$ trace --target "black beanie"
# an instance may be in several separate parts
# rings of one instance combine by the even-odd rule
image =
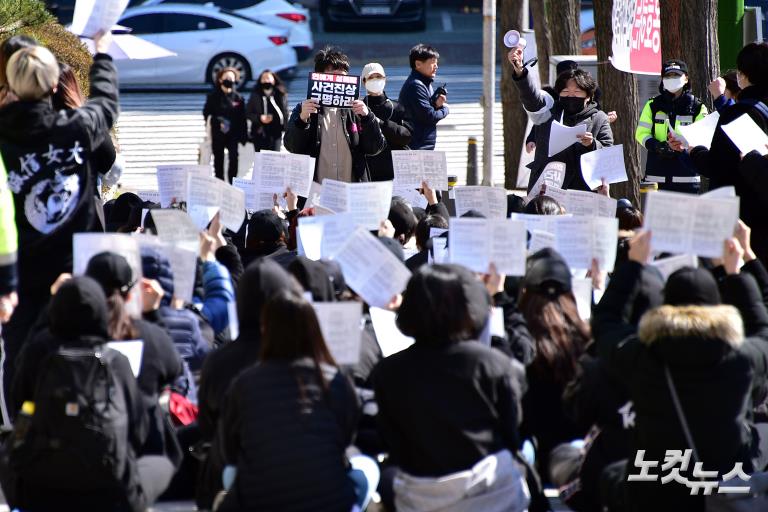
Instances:
[[[709,271],[700,268],[684,267],[674,272],[668,279],[664,289],[664,303],[670,305],[717,305],[721,303],[721,299],[718,287],[714,277]]]

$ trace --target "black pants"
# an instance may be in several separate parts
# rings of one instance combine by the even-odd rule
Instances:
[[[232,183],[233,178],[237,176],[238,168],[238,140],[230,139],[223,137],[213,137],[212,142],[212,150],[214,158],[214,166],[215,176],[224,181],[224,149],[228,151],[229,164],[228,167],[228,183]]]
[[[282,137],[274,138],[269,138],[262,137],[258,138],[254,138],[254,143],[255,151],[259,152],[263,150],[279,152],[281,148],[282,142]]]
[[[693,183],[659,183],[659,190],[684,193],[693,194],[697,195],[700,190],[700,183],[697,182]]]

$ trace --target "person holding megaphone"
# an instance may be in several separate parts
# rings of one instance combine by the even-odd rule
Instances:
[[[557,77],[554,88],[555,96],[542,91],[530,75],[528,67],[536,63],[536,59],[525,60],[525,52],[526,42],[517,31],[509,31],[504,38],[505,45],[510,48],[508,59],[512,66],[513,82],[518,90],[522,104],[533,124],[537,126],[536,133],[534,161],[529,166],[531,172],[528,189],[532,188],[548,163],[552,161],[565,162],[566,171],[562,189],[590,190],[581,173],[581,155],[594,150],[613,145],[613,138],[608,115],[600,109],[594,98],[597,87],[595,79],[584,69],[571,69],[564,72]],[[570,127],[584,125],[584,130],[573,144],[550,156],[550,131],[554,122]]]

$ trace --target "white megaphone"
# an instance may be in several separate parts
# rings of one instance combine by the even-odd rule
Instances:
[[[504,36],[503,42],[507,48],[518,48],[524,49],[527,45],[526,41],[517,30],[509,30]]]

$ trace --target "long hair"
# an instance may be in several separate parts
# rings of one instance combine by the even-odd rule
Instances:
[[[107,327],[111,339],[117,341],[132,340],[140,338],[139,332],[135,325],[133,320],[128,313],[125,302],[126,298],[119,290],[115,290],[111,295],[107,297],[108,319]]]
[[[52,102],[55,110],[73,109],[81,107],[85,102],[85,98],[78,83],[75,75],[71,67],[65,63],[60,63],[60,69],[59,80],[56,91],[52,96]]]
[[[311,304],[300,295],[295,292],[285,290],[279,292],[268,301],[262,310],[261,322],[262,328],[262,335],[260,357],[261,361],[277,360],[282,361],[293,361],[307,357],[313,360],[322,389],[327,390],[327,385],[321,369],[321,364],[337,366],[325,342],[314,310]]]
[[[558,383],[564,384],[572,379],[575,375],[579,358],[584,352],[591,339],[591,331],[589,325],[580,318],[574,296],[571,292],[559,294],[553,297],[525,288],[519,302],[519,307],[526,320],[530,332],[536,343],[536,356],[529,367],[542,376],[548,376]]]

